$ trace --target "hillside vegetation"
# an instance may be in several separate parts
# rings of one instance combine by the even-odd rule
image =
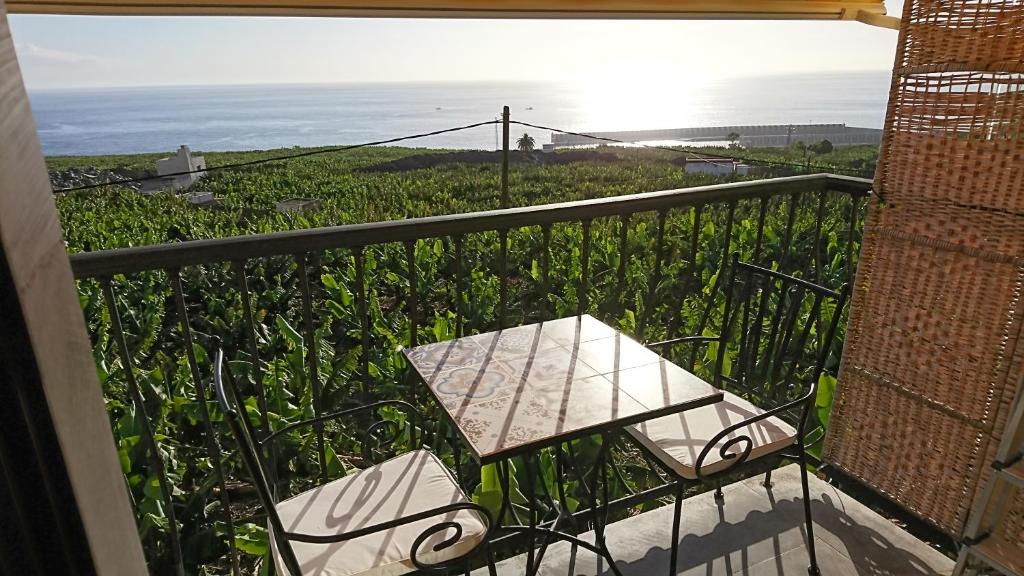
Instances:
[[[491,162],[447,163],[436,160],[453,152],[381,147],[321,155],[220,172],[212,172],[194,188],[213,192],[222,206],[216,210],[192,208],[184,197],[170,192],[143,197],[127,188],[113,186],[58,195],[58,206],[71,252],[153,244],[172,241],[465,212],[498,208],[500,191],[500,156],[494,152]],[[512,204],[519,206],[619,195],[709,184],[723,179],[684,173],[678,153],[647,149],[602,147],[590,154],[598,159],[559,164],[535,162],[535,156],[514,152],[509,185]],[[813,157],[810,170],[777,166],[756,177],[836,170],[872,172],[878,148],[865,146],[836,149],[832,154]],[[159,153],[135,155],[90,157],[49,157],[48,164],[52,172],[88,167],[97,170],[116,170],[125,175],[140,175],[152,170]],[[209,166],[239,163],[293,153],[295,148],[254,152],[204,153]],[[284,216],[274,211],[275,202],[292,197],[318,198],[323,206],[316,214]],[[799,151],[790,149],[745,149],[742,155],[774,162],[805,164],[805,159]],[[389,163],[431,155],[434,167],[411,170],[388,170]],[[717,154],[730,154],[726,149],[708,149]],[[557,156],[579,154],[575,151],[562,151]]]

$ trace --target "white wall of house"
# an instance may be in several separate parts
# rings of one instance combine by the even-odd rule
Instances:
[[[206,165],[204,157],[200,156],[193,156],[188,146],[182,144],[175,155],[157,160],[156,165],[158,177],[181,172],[190,172],[204,169]],[[186,188],[205,175],[205,171],[195,173],[173,176],[172,184],[175,189],[181,189]]]

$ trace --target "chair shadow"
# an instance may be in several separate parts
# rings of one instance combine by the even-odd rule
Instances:
[[[774,562],[775,570],[767,573],[806,575],[806,533],[803,521],[803,503],[801,498],[775,500],[768,488],[766,496],[772,504],[769,511],[752,510],[741,522],[725,522],[722,504],[718,504],[719,521],[710,533],[686,535],[680,540],[678,574],[748,575],[755,564]],[[857,524],[827,492],[812,501],[812,510],[816,532],[816,547],[822,574],[839,574],[827,564],[828,556],[838,557],[839,553],[824,555],[830,545],[821,539],[822,528],[831,535],[827,540],[841,545],[842,553],[854,559],[841,573],[862,576],[908,576],[937,574],[924,559],[900,547],[880,532],[868,526]],[[649,549],[643,557],[633,561],[616,563],[625,576],[663,575],[668,571],[670,552],[669,548],[657,546]],[[800,530],[799,544],[796,549],[802,560],[794,565],[784,565],[781,555],[793,549],[793,533],[786,537],[790,544],[783,550],[781,543],[785,533],[793,530]],[[751,561],[748,548],[770,540],[775,549],[773,558]],[[667,541],[670,533],[667,527],[657,533]],[[607,567],[600,564],[602,576],[613,574]],[[682,523],[684,535],[687,521],[685,504]],[[729,506],[729,496],[727,492],[725,506]],[[851,563],[855,572],[847,571]],[[614,553],[615,544],[611,541],[610,545]],[[705,570],[693,570],[702,566]]]

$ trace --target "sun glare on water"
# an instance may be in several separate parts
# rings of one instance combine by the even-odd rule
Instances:
[[[599,70],[589,70],[579,75],[572,84],[578,92],[580,123],[586,126],[599,126],[604,130],[630,130],[696,126],[704,124],[704,90],[715,80],[711,75],[696,71],[689,73],[678,65],[639,65],[634,62]]]

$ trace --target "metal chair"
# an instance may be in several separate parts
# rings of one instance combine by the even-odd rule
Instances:
[[[723,498],[721,487],[723,477],[756,464],[767,465],[766,484],[770,481],[771,468],[784,458],[800,463],[810,574],[819,575],[815,553],[807,470],[806,428],[816,397],[817,387],[848,297],[848,285],[834,291],[797,278],[740,261],[734,254],[726,289],[721,333],[716,336],[689,336],[648,344],[664,354],[674,345],[717,343],[713,384],[726,393],[722,402],[691,411],[646,422],[627,429],[633,440],[670,474],[676,485],[669,574],[676,575],[683,489],[692,482],[703,482],[716,487],[716,498]]]
[[[280,501],[266,479],[271,475],[263,459],[275,442],[296,429],[309,426],[321,427],[324,423],[348,416],[362,415],[364,422],[383,407],[401,408],[410,419],[418,417],[414,407],[403,401],[383,401],[331,413],[285,426],[259,440],[245,410],[240,394],[230,381],[227,391],[222,376],[223,352],[218,350],[215,357],[214,383],[217,399],[263,507],[267,514],[272,546],[271,551],[278,573],[291,575],[330,574],[337,576],[374,575],[393,576],[417,571],[434,573],[464,570],[468,575],[471,557],[488,543],[493,522],[488,510],[468,499],[448,469],[434,454],[422,448],[381,462]],[[396,421],[378,418],[366,427],[365,442],[396,441],[403,429]],[[364,455],[374,452],[364,445]],[[490,554],[486,558],[494,571]]]

